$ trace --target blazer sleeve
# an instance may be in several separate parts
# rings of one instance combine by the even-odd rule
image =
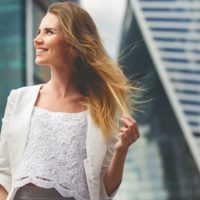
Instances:
[[[100,177],[100,200],[108,200],[113,199],[113,198],[116,194],[119,188],[119,185],[113,193],[109,196],[108,195],[105,188],[103,180],[104,176],[106,173],[109,167],[111,160],[113,156],[114,150],[114,146],[115,144],[118,140],[118,134],[114,133],[113,133],[108,143],[106,155],[104,159],[101,172]]]
[[[14,96],[15,90],[11,90],[10,94],[7,99],[7,103],[5,111],[4,116],[2,119],[2,124],[0,136],[0,185],[2,185],[6,190],[9,193],[11,186],[11,173],[9,155],[9,132],[10,120],[14,104]]]

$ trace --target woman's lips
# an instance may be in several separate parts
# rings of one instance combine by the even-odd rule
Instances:
[[[36,51],[37,56],[39,53],[39,55],[47,52],[49,50],[46,48],[37,48]]]

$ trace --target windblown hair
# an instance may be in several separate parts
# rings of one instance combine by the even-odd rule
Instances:
[[[90,111],[95,122],[101,129],[106,139],[108,139],[112,132],[118,128],[117,124],[116,117],[125,114],[133,115],[135,109],[134,93],[139,90],[137,86],[134,87],[124,75],[120,66],[110,58],[103,46],[101,40],[94,22],[89,14],[77,4],[69,2],[62,3],[55,3],[50,5],[48,12],[56,15],[58,18],[62,28],[66,42],[72,46],[76,50],[77,56],[75,62],[75,68],[74,77],[80,90],[85,98],[83,99],[82,104],[86,106]]]

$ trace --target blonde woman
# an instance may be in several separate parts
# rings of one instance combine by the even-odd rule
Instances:
[[[122,180],[124,164],[128,149],[139,137],[139,132],[135,120],[131,118],[133,101],[131,94],[138,89],[130,85],[119,67],[107,54],[102,44],[94,23],[88,13],[77,5],[72,3],[55,3],[50,6],[47,13],[42,19],[37,36],[34,40],[36,55],[35,62],[39,65],[49,65],[51,72],[51,79],[46,83],[12,90],[8,98],[5,114],[2,122],[0,149],[0,200],[59,200],[103,200],[112,199],[116,193]],[[120,127],[118,121],[122,122]]]

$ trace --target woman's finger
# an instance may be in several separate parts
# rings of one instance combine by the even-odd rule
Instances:
[[[130,130],[133,126],[134,124],[127,119],[123,117],[121,119],[123,122],[125,126],[126,127]]]
[[[120,132],[125,132],[130,130],[128,128],[123,126],[123,127],[120,128]]]
[[[125,118],[131,122],[135,124],[136,122],[131,116],[127,115],[124,115],[121,117]]]

